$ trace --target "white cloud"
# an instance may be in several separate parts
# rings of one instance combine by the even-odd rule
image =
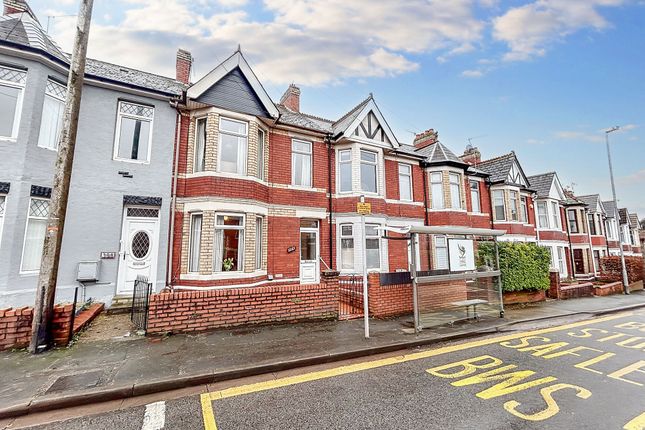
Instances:
[[[475,69],[471,69],[473,70],[464,70],[461,74],[462,77],[469,78],[479,78],[483,76],[484,75],[483,71]]]
[[[587,133],[579,131],[559,131],[555,133],[555,137],[559,139],[570,140],[575,140],[580,141],[591,142],[595,143],[604,142],[604,135]]]
[[[537,56],[543,56],[550,44],[570,34],[585,28],[600,30],[607,28],[609,24],[599,12],[599,8],[622,5],[623,0],[538,0],[531,3],[509,9],[505,14],[493,19],[493,38],[507,44],[510,49],[503,58],[508,61],[515,61],[528,60]]]
[[[197,79],[232,52],[239,43],[261,79],[272,84],[298,83],[308,85],[323,85],[355,78],[388,77],[416,70],[419,66],[410,55],[433,53],[456,55],[471,51],[482,38],[485,24],[474,16],[475,0],[411,0],[404,2],[371,2],[367,6],[364,0],[264,0],[265,11],[273,17],[254,20],[242,7],[246,1],[234,0],[217,0],[233,8],[227,10],[199,7],[199,2],[184,0],[128,0],[123,22],[94,23],[90,33],[89,56],[167,75],[174,76],[174,53],[180,47],[190,50],[196,59]],[[74,27],[61,21],[55,21],[54,36],[66,50],[70,50]]]

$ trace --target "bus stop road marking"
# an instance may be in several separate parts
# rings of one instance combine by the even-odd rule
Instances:
[[[205,430],[218,430],[212,401],[258,392],[314,381],[391,365],[404,363],[459,351],[490,345],[504,341],[517,339],[522,337],[557,332],[579,327],[601,323],[631,316],[634,313],[623,313],[574,323],[525,332],[521,332],[443,347],[435,349],[388,358],[342,366],[335,368],[282,378],[270,381],[255,383],[202,394],[201,399],[203,421]],[[640,427],[628,427],[629,430]]]

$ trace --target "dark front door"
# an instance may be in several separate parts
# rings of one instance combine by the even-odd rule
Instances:
[[[579,249],[575,249],[573,250],[574,256],[574,260],[575,274],[585,274],[584,265],[583,250]]]

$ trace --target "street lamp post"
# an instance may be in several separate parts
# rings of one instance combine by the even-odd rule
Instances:
[[[614,216],[618,227],[620,230],[620,224],[616,193],[613,170],[609,141],[609,134],[618,130],[619,130],[619,126],[615,126],[605,131],[606,135],[606,143],[608,160],[610,175],[613,201],[615,212]],[[630,294],[629,289],[629,284],[625,261],[624,253],[622,243],[620,239],[620,234],[618,234],[618,239],[620,252],[622,271],[623,284],[624,294]]]

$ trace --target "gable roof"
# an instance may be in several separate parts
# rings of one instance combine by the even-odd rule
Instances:
[[[594,213],[599,212],[598,209],[602,212],[605,212],[605,208],[602,204],[599,193],[592,195],[577,196],[577,198],[584,202],[589,208],[590,212]]]
[[[553,182],[556,176],[555,172],[550,172],[542,174],[530,176],[527,178],[529,182],[532,189],[535,190],[539,198],[549,198]]]
[[[602,203],[605,209],[608,218],[615,218],[616,208],[616,207],[613,200],[609,200],[611,201],[603,201]]]
[[[211,88],[237,68],[248,83],[259,100],[262,106],[271,117],[276,118],[280,115],[278,109],[254,73],[239,49],[239,47],[233,54],[217,66],[206,75],[187,89],[187,97],[194,100],[198,99]]]
[[[382,131],[383,138],[385,143],[390,145],[394,148],[398,148],[400,144],[374,100],[373,95],[370,93],[366,99],[338,120],[333,126],[334,139],[338,139],[345,137],[359,140],[363,139],[374,140],[370,137],[366,138],[357,137],[359,133],[353,134],[367,116],[373,115],[379,126]]]
[[[460,166],[467,166],[469,165],[458,157],[449,149],[439,141],[436,142],[416,150],[417,153],[425,156],[425,161],[429,164],[454,164]]]
[[[519,168],[519,173],[527,184],[525,188],[529,189],[530,184],[513,150],[509,153],[492,159],[482,161],[474,165],[477,168],[489,174],[492,183],[503,183],[512,184],[508,180],[509,175],[515,165]],[[523,184],[512,183],[515,185],[521,185]]]
[[[34,19],[27,13],[16,13],[14,14],[0,16],[0,45],[38,53],[52,60],[68,69],[70,62],[70,58],[43,29],[38,21]],[[174,79],[122,66],[88,58],[86,62],[85,77],[91,79],[104,82],[121,84],[134,88],[162,93],[166,95],[177,96],[185,89],[185,85]]]

